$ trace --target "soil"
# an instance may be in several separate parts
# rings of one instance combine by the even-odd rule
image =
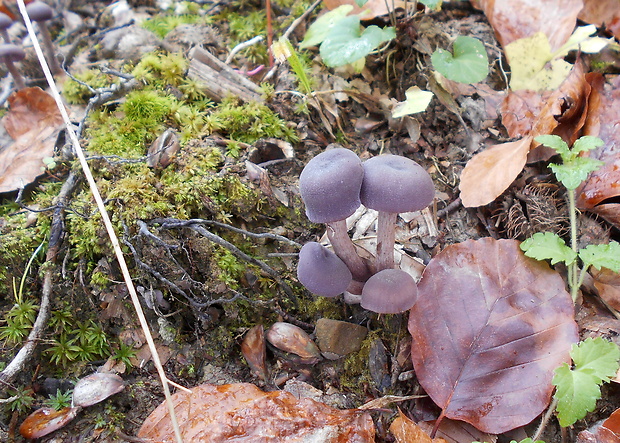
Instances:
[[[295,246],[270,238],[254,238],[214,225],[203,227],[275,270],[280,280],[268,275],[254,263],[240,261],[242,269],[223,279],[217,248],[205,236],[187,226],[167,227],[143,218],[151,237],[141,234],[137,219],[127,228],[125,252],[143,297],[161,290],[167,300],[144,307],[169,379],[188,388],[204,383],[224,384],[248,381],[266,390],[281,389],[289,379],[304,381],[322,391],[340,395],[339,407],[356,407],[387,394],[402,396],[422,393],[412,372],[406,331],[407,315],[379,316],[337,299],[319,299],[306,292],[295,279]],[[501,51],[485,16],[465,2],[449,2],[442,11],[405,17],[402,11],[395,16],[399,35],[389,50],[368,57],[366,69],[360,74],[329,70],[315,62],[316,90],[341,89],[342,82],[363,83],[376,102],[367,104],[361,95],[340,100],[325,94],[323,120],[315,107],[307,114],[296,113],[296,97],[284,91],[294,89],[293,77],[282,64],[273,80],[277,92],[268,103],[296,132],[300,140],[293,144],[295,158],[283,158],[276,140],[243,145],[240,158],[226,157],[218,175],[235,175],[264,201],[263,206],[236,207],[227,224],[250,232],[278,234],[300,244],[321,238],[325,227],[308,223],[296,187],[303,165],[336,139],[364,159],[382,153],[400,154],[419,162],[433,176],[438,196],[430,212],[437,235],[431,233],[420,216],[400,225],[403,230],[419,232],[402,244],[404,252],[424,263],[448,245],[482,237],[523,239],[531,232],[528,209],[541,205],[560,231],[566,227],[562,196],[529,189],[531,198],[517,199],[526,186],[526,178],[545,172],[540,165],[530,166],[499,202],[477,210],[467,210],[459,204],[458,177],[468,159],[488,145],[507,140],[497,116],[487,114],[485,100],[478,94],[463,95],[456,104],[446,97],[433,100],[429,108],[406,127],[386,118],[377,98],[405,100],[404,92],[413,84],[427,90],[433,88],[430,55],[436,47],[447,47],[453,35],[470,35],[484,41],[493,67],[485,84],[497,91],[506,87],[500,67]],[[74,381],[106,365],[121,373],[127,389],[99,404],[84,409],[74,421],[40,442],[124,441],[125,436],[135,436],[143,420],[165,399],[119,269],[108,248],[88,265],[72,255],[67,238],[77,234],[66,231],[55,273],[51,312],[68,306],[76,322],[97,321],[112,344],[120,341],[134,347],[139,355],[131,359],[132,368],[112,359],[53,365],[43,345],[9,388],[25,388],[42,385],[46,379]],[[276,320],[297,324],[311,334],[320,318],[340,319],[365,326],[370,331],[360,351],[342,358],[305,364],[270,345],[267,354],[267,380],[257,377],[245,361],[240,346],[246,332],[259,323],[268,329]],[[96,32],[105,35],[114,22],[104,9],[112,2],[57,1],[91,27],[77,32],[92,48],[97,43]],[[542,438],[548,442],[574,441],[577,432],[608,416],[620,403],[620,386],[606,385],[596,411],[563,436],[553,419]],[[43,404],[50,392],[36,388],[33,406],[16,414],[6,410],[0,416],[0,441],[23,441],[15,429],[30,411]],[[80,47],[88,57],[78,55],[67,69],[73,73],[83,68],[82,64],[122,66],[118,53]],[[212,134],[186,143],[174,161],[178,169],[197,148],[225,146],[230,134]],[[207,48],[223,61],[230,49],[229,25],[221,20],[211,24],[213,36]],[[418,420],[436,418],[438,410],[427,400],[409,400],[397,404],[403,412]],[[398,409],[393,405],[373,413],[379,442],[395,441],[387,430]],[[35,183],[23,198],[29,206],[37,203],[37,192],[48,183],[63,183],[71,166],[65,166]],[[140,18],[158,14],[154,1],[128,1]],[[266,177],[252,182],[246,161],[265,163]],[[232,63],[240,71],[249,71],[259,65],[242,52]],[[19,279],[29,255],[0,265],[12,269]],[[33,271],[27,281],[30,294],[39,294],[42,279]],[[247,14],[262,9],[260,2],[240,2],[239,10]],[[10,292],[0,298],[2,313],[14,304]],[[521,429],[499,438],[499,442],[525,438]],[[201,219],[215,219],[212,207],[207,199]],[[228,1],[213,5],[210,15],[229,10]],[[18,350],[6,344],[1,348],[6,360]],[[89,280],[93,272],[107,276],[106,284]],[[277,27],[291,8],[278,7]],[[310,20],[294,32],[291,38],[299,41]],[[15,200],[15,193],[2,195],[2,205]],[[585,304],[602,311],[595,299],[587,297]],[[85,106],[72,107],[76,115],[83,115]],[[597,220],[591,229],[608,232]],[[389,24],[386,17],[372,21],[381,26]],[[618,335],[618,329],[607,328],[608,335]],[[11,215],[0,217],[0,229]],[[42,344],[53,339],[49,330]],[[259,82],[266,69],[252,79]],[[108,242],[101,230],[100,243]],[[531,436],[534,424],[524,430]],[[460,109],[461,117],[449,109]],[[98,174],[105,167],[97,163]],[[113,166],[106,173],[114,177]],[[158,218],[175,217],[161,213]]]

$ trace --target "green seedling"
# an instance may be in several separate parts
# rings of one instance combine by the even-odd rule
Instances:
[[[13,412],[24,413],[28,411],[32,406],[34,402],[33,389],[24,387],[19,389],[15,390],[8,389],[7,393],[9,397],[5,402],[9,410]]]
[[[566,264],[568,272],[568,282],[573,300],[577,299],[578,291],[584,280],[586,273],[590,266],[599,270],[604,267],[616,272],[620,272],[620,244],[614,241],[608,244],[590,245],[578,251],[577,244],[577,228],[576,189],[588,176],[591,172],[595,171],[603,165],[601,161],[587,157],[580,157],[580,153],[589,151],[603,145],[603,141],[597,137],[585,136],[577,140],[571,150],[559,136],[551,135],[544,135],[536,138],[537,141],[554,149],[562,158],[563,164],[549,164],[557,178],[567,189],[569,207],[571,247],[567,246],[564,241],[557,234],[548,232],[535,234],[521,244],[521,248],[527,256],[540,260],[550,260],[553,265],[561,261]],[[582,269],[578,269],[578,261],[582,262]]]
[[[479,82],[485,79],[488,74],[488,57],[486,51],[482,42],[472,37],[464,36],[458,36],[454,42],[453,47],[453,53],[442,49],[438,49],[431,55],[431,61],[434,69],[447,78],[453,81],[470,84]]]
[[[363,65],[363,59],[382,44],[396,38],[395,27],[386,27],[382,28],[372,25],[362,30],[360,24],[360,17],[356,15],[347,16],[352,9],[352,5],[343,5],[326,14],[311,25],[304,39],[300,44],[301,48],[320,45],[320,54],[324,63],[329,67],[336,67],[348,64]]]
[[[32,255],[27,263],[18,287],[14,278],[13,283],[13,289],[15,304],[5,316],[6,325],[0,327],[0,339],[12,344],[18,344],[27,336],[34,322],[39,307],[33,300],[24,300],[24,287],[26,278],[34,260],[43,247],[43,243],[41,243]]]
[[[136,351],[132,345],[120,342],[118,348],[112,356],[112,358],[118,362],[124,363],[127,369],[133,368],[133,363],[132,365],[131,359],[136,357]]]
[[[46,401],[46,405],[56,410],[60,410],[67,407],[71,406],[72,398],[72,390],[66,391],[68,392],[63,393],[58,389],[55,395],[50,396]]]
[[[594,411],[597,400],[601,398],[600,385],[614,377],[619,368],[620,350],[617,345],[598,337],[593,339],[589,338],[573,346],[570,354],[575,366],[571,368],[567,363],[556,369],[553,384],[557,387],[554,397],[554,404],[557,404],[557,410],[559,422],[562,427],[570,426],[580,419],[584,418],[587,413]]]
[[[306,72],[307,68],[292,46],[289,40],[285,37],[281,37],[278,42],[274,43],[272,46],[272,50],[276,58],[282,61],[287,60],[297,79],[299,91],[303,94],[307,95],[312,93],[313,89],[309,78]]]

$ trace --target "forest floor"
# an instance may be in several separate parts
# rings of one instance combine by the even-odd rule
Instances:
[[[314,297],[296,281],[296,254],[302,244],[322,238],[326,227],[308,222],[298,189],[298,178],[306,163],[333,142],[352,150],[363,160],[386,152],[411,158],[427,169],[436,186],[436,198],[429,210],[399,221],[398,249],[422,267],[448,246],[485,237],[524,240],[543,225],[565,235],[569,222],[563,195],[544,162],[529,163],[510,188],[488,205],[466,209],[460,201],[460,175],[469,160],[488,146],[511,140],[496,111],[503,97],[492,93],[508,89],[503,51],[484,13],[465,2],[445,2],[440,10],[395,11],[363,23],[396,27],[396,39],[367,57],[361,73],[347,67],[328,68],[318,60],[316,47],[299,52],[315,93],[310,100],[298,91],[299,85],[288,64],[271,61],[264,40],[243,49],[226,62],[239,76],[256,84],[242,90],[258,101],[248,103],[229,96],[217,98],[218,76],[205,88],[206,70],[191,50],[198,45],[224,62],[236,45],[266,33],[267,21],[262,1],[185,2],[141,1],[116,2],[58,0],[51,28],[68,73],[55,76],[126,257],[168,378],[179,385],[251,383],[266,391],[289,389],[340,409],[351,409],[387,395],[404,396],[425,394],[413,371],[407,314],[378,315],[336,298]],[[49,318],[31,358],[0,389],[5,401],[0,412],[0,441],[24,441],[17,428],[29,413],[42,405],[68,405],[66,393],[78,379],[105,368],[122,376],[126,389],[107,400],[83,409],[71,423],[40,440],[46,442],[132,441],[145,419],[165,399],[157,372],[100,215],[59,119],[55,115],[24,124],[53,130],[28,142],[37,147],[30,182],[10,188],[11,167],[0,165],[6,179],[0,182],[0,356],[3,370],[23,346],[38,312],[47,279],[51,280]],[[327,318],[364,327],[361,339],[353,329],[327,331],[328,338],[340,342],[359,341],[354,349],[339,358],[306,360],[268,345],[265,363],[247,364],[261,344],[248,343],[247,332],[259,324],[267,330],[277,321],[297,325],[318,342],[316,323]],[[430,58],[436,48],[448,48],[456,35],[474,36],[485,44],[491,70],[483,82],[447,92],[436,83]],[[399,411],[418,422],[436,419],[440,411],[428,397],[384,403],[371,411],[378,443],[396,441],[388,428]],[[598,298],[587,281],[577,316],[581,336],[602,335],[613,340],[620,334],[620,323]],[[566,431],[552,418],[541,438],[547,442],[575,441],[577,433],[604,419],[620,405],[620,385],[606,384],[595,411]],[[20,65],[28,86],[47,87],[23,25],[18,22],[9,29],[12,40],[25,42],[26,58]],[[579,216],[581,244],[619,238],[617,227],[585,211]],[[424,112],[398,119],[390,116],[394,104],[406,100],[405,91],[415,85],[436,95]],[[276,39],[311,6],[308,1],[272,1]],[[321,5],[293,28],[289,38],[295,47],[322,9]],[[498,441],[521,440],[535,431],[539,421],[500,435]],[[374,237],[373,225],[361,216],[350,228],[361,240]],[[169,156],[146,156],[163,146],[181,148]],[[12,150],[13,138],[3,132],[0,153]],[[616,59],[606,64],[608,80],[615,75]],[[3,1],[5,11],[16,12],[14,1]],[[470,440],[496,437],[472,432]],[[528,218],[537,210],[545,220]],[[8,92],[10,76],[1,83]]]

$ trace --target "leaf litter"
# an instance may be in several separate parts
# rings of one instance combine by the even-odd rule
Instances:
[[[547,349],[554,348],[556,361],[565,361],[569,346],[577,338],[571,307],[565,301],[558,275],[543,265],[535,264],[522,256],[512,241],[484,239],[447,247],[430,261],[421,283],[428,295],[411,311],[410,324],[424,324],[430,315],[457,303],[470,303],[489,317],[470,324],[462,318],[467,309],[451,313],[454,325],[464,341],[479,332],[477,347],[467,355],[468,347],[451,335],[440,343],[429,331],[413,330],[414,343],[412,358],[421,383],[443,410],[440,420],[435,423],[421,420],[418,424],[429,434],[428,423],[440,431],[448,424],[466,428],[467,423],[448,419],[452,417],[465,420],[487,430],[501,432],[531,420],[543,410],[550,398],[550,373],[553,365],[545,358],[535,359]],[[539,134],[555,132],[569,142],[581,134],[582,129],[607,140],[606,146],[589,154],[608,162],[617,160],[611,128],[616,111],[606,114],[613,106],[615,95],[577,64],[570,70],[569,79],[558,90],[546,91],[539,84],[531,89],[504,92],[484,90],[489,103],[505,96],[500,112],[509,137],[519,139],[489,148],[468,164],[473,177],[467,190],[467,172],[462,176],[461,188],[464,206],[482,206],[492,201],[507,189],[529,161],[549,158],[547,154],[532,144],[532,139]],[[479,1],[477,5],[484,10],[502,46],[542,31],[550,38],[550,51],[559,48],[572,33],[579,2],[519,2]],[[618,225],[617,195],[608,174],[597,180],[591,180],[583,187],[581,206]],[[249,334],[244,353],[256,375],[266,382],[268,373],[262,329]],[[472,368],[477,357],[493,351],[493,346],[503,346],[517,354],[494,359],[497,367],[481,366]],[[415,349],[429,356],[430,366],[445,350],[458,357],[438,367],[435,375],[421,363]],[[535,395],[525,395],[536,387],[511,384],[519,371],[528,371],[528,380],[537,377],[540,384]],[[226,389],[256,401],[268,394],[229,384]],[[403,429],[405,442],[415,424],[403,414],[395,423]],[[480,404],[466,394],[476,390],[492,397],[493,401]],[[494,419],[511,400],[516,417]],[[515,336],[493,329],[496,321],[514,323],[511,331]],[[505,396],[494,379],[502,380],[518,391]],[[342,111],[334,102],[332,124],[341,123]],[[601,18],[591,11],[599,22],[611,29],[613,14]],[[473,442],[472,434],[464,433],[447,441]],[[213,392],[219,387],[205,387],[205,399],[214,395],[218,404],[224,401]],[[529,348],[522,343],[535,336],[547,337]],[[188,432],[201,432],[200,425],[187,421]],[[253,413],[267,416],[271,409],[257,406]],[[534,282],[524,287],[525,279],[517,281],[515,275],[526,275]],[[293,415],[297,418],[304,416],[291,401]],[[485,374],[491,381],[488,385],[475,382]],[[594,134],[607,124],[608,136]],[[480,441],[493,441],[491,435],[474,437]],[[215,416],[211,423],[220,427],[222,416]],[[540,302],[536,309],[528,309],[532,299]],[[458,369],[473,378],[452,375]],[[556,297],[538,292],[552,288]],[[29,182],[41,174],[39,164],[30,171],[38,173]],[[324,413],[331,414],[324,405],[314,405]],[[279,423],[274,432],[289,432]],[[584,197],[599,194],[606,197],[590,200]],[[554,322],[558,331],[550,331],[548,325]],[[445,302],[437,304],[436,296],[445,297]],[[488,187],[487,177],[498,182]],[[363,9],[374,9],[372,0]],[[383,118],[371,113],[380,125]],[[386,12],[379,9],[370,14],[380,15]],[[432,441],[430,437],[420,436],[420,441]],[[375,2],[380,9],[387,3]],[[482,91],[485,85],[479,85],[476,91]],[[359,410],[351,416],[359,418]]]

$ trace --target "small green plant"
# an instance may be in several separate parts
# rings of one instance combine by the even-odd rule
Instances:
[[[68,392],[63,393],[58,389],[55,395],[50,396],[46,401],[46,405],[55,409],[56,410],[60,410],[66,407],[71,406],[72,398],[72,390],[66,391]]]
[[[579,250],[577,246],[577,229],[576,188],[587,178],[588,174],[598,169],[603,163],[598,160],[587,157],[582,157],[578,154],[597,148],[604,143],[601,139],[589,136],[582,137],[576,141],[571,150],[559,136],[551,135],[544,135],[536,138],[537,141],[556,150],[563,160],[562,164],[549,164],[557,178],[567,189],[569,208],[571,244],[570,249],[556,233],[537,233],[522,243],[521,248],[527,256],[540,260],[551,260],[552,265],[564,261],[568,270],[568,282],[573,300],[577,299],[578,291],[584,280],[586,273],[590,266],[599,269],[605,267],[615,272],[620,272],[620,244],[613,241],[608,244],[591,245]],[[578,258],[582,263],[582,269],[578,270]]]
[[[25,413],[30,409],[34,402],[33,392],[31,388],[22,387],[16,390],[9,389],[7,392],[9,396],[8,400],[6,403],[7,408],[12,412]]]
[[[134,347],[130,344],[126,344],[121,341],[117,349],[111,357],[118,362],[124,363],[127,369],[133,368],[133,363],[132,365],[131,359],[136,357],[136,351]]]
[[[488,74],[488,57],[483,44],[480,40],[467,36],[458,36],[454,42],[453,47],[453,53],[442,49],[438,49],[432,54],[431,59],[434,69],[449,79],[457,82],[470,84],[482,81]]]
[[[274,43],[271,47],[275,57],[281,61],[287,60],[298,82],[298,88],[301,93],[307,95],[312,93],[313,89],[312,85],[307,73],[308,67],[297,53],[290,42],[286,37],[281,37],[278,42]]]
[[[34,301],[24,299],[24,287],[27,275],[35,258],[44,246],[42,242],[31,256],[24,270],[18,287],[14,278],[13,281],[13,292],[15,303],[9,312],[5,316],[6,325],[0,327],[0,339],[10,344],[18,344],[27,336],[34,322],[38,308]]]
[[[82,350],[77,344],[76,346],[74,339],[70,338],[64,331],[59,336],[52,341],[52,345],[44,352],[49,355],[50,362],[55,365],[65,368],[72,362],[76,360]]]
[[[346,15],[353,9],[353,5],[342,5],[337,8],[325,14],[315,21],[309,28],[304,39],[300,44],[301,48],[320,45],[320,54],[326,66],[335,67],[351,64],[363,66],[365,57],[384,43],[392,40],[396,37],[395,28],[391,27],[380,28],[375,25],[369,26],[362,31],[360,23],[360,15]]]
[[[616,344],[598,337],[587,339],[578,344],[574,344],[570,354],[574,364],[572,368],[566,363],[555,371],[553,382],[557,389],[554,395],[554,404],[557,404],[557,410],[559,422],[562,427],[570,426],[580,419],[584,418],[587,413],[594,411],[597,401],[601,396],[600,385],[614,377],[619,368],[620,350]]]

